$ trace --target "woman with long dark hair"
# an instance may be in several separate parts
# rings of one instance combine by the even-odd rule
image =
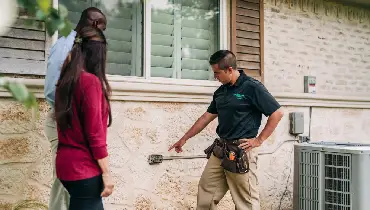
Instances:
[[[110,173],[109,168],[106,138],[107,127],[111,125],[112,121],[109,99],[111,90],[105,74],[107,46],[106,40],[103,33],[100,29],[92,27],[82,28],[76,38],[75,43],[69,55],[63,65],[56,89],[55,104],[55,114],[59,140],[56,161],[56,172],[57,176],[61,181],[71,196],[69,210],[103,210],[102,197],[107,197],[113,192],[113,184]]]

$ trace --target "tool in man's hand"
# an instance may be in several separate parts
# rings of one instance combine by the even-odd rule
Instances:
[[[149,155],[148,159],[148,163],[151,165],[158,164],[163,162],[163,160],[167,160],[184,159],[193,159],[202,158],[206,158],[206,155],[188,156],[166,156],[155,154],[151,154],[153,155]]]

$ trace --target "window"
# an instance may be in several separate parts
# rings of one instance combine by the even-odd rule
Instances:
[[[105,33],[108,40],[107,72],[114,75],[155,77],[185,79],[206,80],[213,79],[213,74],[208,61],[211,54],[220,49],[220,7],[219,0],[163,0],[143,1],[146,3],[136,0],[120,0],[113,1],[97,0],[59,0],[60,3],[66,6],[69,11],[69,18],[75,27],[80,17],[81,12],[86,8],[90,6],[95,6],[102,10],[107,17],[108,22],[107,29]]]
[[[99,8],[106,15],[108,23],[105,33],[108,42],[107,65],[107,74],[115,74],[127,76],[142,76],[142,67],[141,63],[142,47],[141,41],[142,33],[142,6],[137,2],[127,2],[117,1],[113,4],[112,1],[94,0],[59,0],[60,3],[67,7],[69,14],[68,16],[74,27],[78,22],[82,11],[87,8],[93,6]]]
[[[207,80],[213,77],[208,63],[209,56],[218,49],[218,17],[217,19],[218,8],[217,1],[211,0],[169,0],[166,5],[159,3],[153,5],[151,19],[151,77],[162,77],[190,79],[200,79]]]

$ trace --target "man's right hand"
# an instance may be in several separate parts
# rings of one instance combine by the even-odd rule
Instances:
[[[182,147],[186,142],[186,141],[194,136],[204,129],[207,125],[217,117],[217,114],[212,114],[208,112],[205,112],[194,124],[190,129],[180,140],[170,147],[168,151],[173,150],[171,149],[175,148],[175,151],[178,153],[182,152]]]
[[[175,148],[175,151],[178,153],[182,152],[182,147],[186,142],[186,140],[182,139],[181,139],[173,145],[168,149],[168,151],[173,150],[171,149]]]

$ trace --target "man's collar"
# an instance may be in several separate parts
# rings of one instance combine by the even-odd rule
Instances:
[[[71,36],[76,37],[77,33],[75,30],[72,30],[68,36]]]
[[[229,86],[240,86],[244,80],[246,75],[245,74],[243,70],[238,70],[238,71],[240,74],[235,83],[234,84],[234,85],[229,84]]]

